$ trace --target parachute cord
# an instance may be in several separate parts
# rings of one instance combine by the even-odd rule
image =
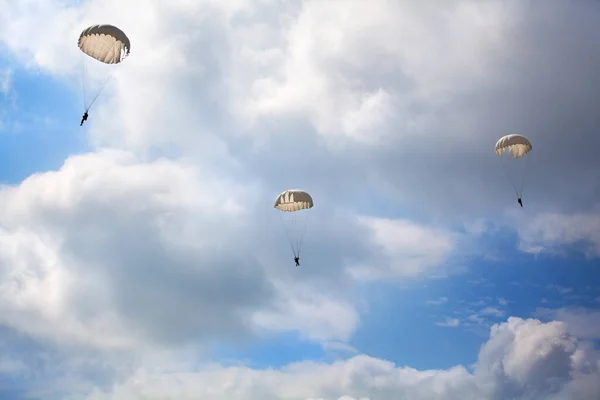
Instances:
[[[96,100],[102,92],[109,82],[112,77],[112,76],[113,75],[109,76],[93,99],[92,100],[88,107],[87,107],[85,111],[87,112],[92,106]]]
[[[501,156],[502,160],[501,160],[503,168],[507,177],[507,178],[510,182],[518,198],[522,198],[521,197],[519,194],[519,192],[514,182],[509,173],[508,168],[506,164],[505,157],[503,156]]]
[[[280,218],[289,244],[292,251],[294,255],[294,257],[299,257],[299,255],[297,254],[293,245],[293,242],[290,236],[290,234],[283,218],[283,214],[280,214]]]
[[[85,78],[83,82],[84,96],[84,106],[85,112],[88,112],[99,96],[114,76],[117,70],[110,68],[113,70],[107,74],[106,78],[97,93],[93,98],[91,102],[88,104],[86,99],[87,95],[85,80]],[[87,78],[87,72],[86,61],[84,58],[83,63],[83,68]],[[100,48],[101,50],[105,47],[101,46]],[[81,56],[84,57],[86,56]]]
[[[310,214],[307,213],[306,217],[304,219],[304,224],[302,230],[302,232],[299,237],[298,242],[298,258],[300,253],[300,252],[303,242],[304,237],[307,229],[308,221]]]
[[[84,111],[85,110],[87,112],[89,108],[86,107],[87,103],[86,99],[87,97],[86,82],[87,74],[87,70],[85,62],[85,60],[81,59],[82,67],[81,81],[82,87],[82,93],[83,99],[82,97]]]
[[[298,226],[299,224],[299,220],[298,218],[294,218],[293,222],[294,228],[293,226],[293,230],[295,237],[294,245],[295,247],[295,253],[298,258],[300,253],[299,238],[298,232],[299,230]]]
[[[522,198],[523,193],[524,189],[524,185],[527,177],[527,174],[529,170],[530,158],[532,157],[528,157],[525,161],[525,168],[521,182],[521,186],[520,194],[519,198]]]

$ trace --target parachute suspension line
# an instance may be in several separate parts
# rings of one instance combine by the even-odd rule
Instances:
[[[86,109],[86,112],[89,111],[89,110],[99,96],[107,85],[111,79],[114,72],[113,73],[109,75],[109,76],[106,80],[101,87],[98,92],[92,100],[89,105]]]
[[[529,157],[524,160],[521,159],[515,160],[521,164],[524,164],[522,176],[520,181],[520,185],[515,184],[515,179],[510,175],[509,168],[507,164],[509,162],[506,157],[502,156],[502,165],[508,180],[509,180],[518,198],[522,198],[523,194],[528,171],[529,171],[530,157]]]
[[[293,219],[287,224],[282,214],[280,214],[280,218],[290,246],[295,257],[299,257],[306,231],[308,223],[309,214],[305,213],[304,212],[305,216],[289,216]],[[300,221],[301,218],[304,221]]]
[[[521,198],[518,190],[516,185],[515,184],[513,179],[512,178],[508,169],[506,158],[504,155],[500,157],[503,159],[501,160],[503,168],[507,177],[507,178],[510,182],[518,198]]]
[[[294,257],[299,257],[299,255],[297,254],[295,249],[293,245],[293,241],[291,238],[291,236],[288,228],[283,218],[284,218],[282,214],[280,214],[280,218],[289,244],[292,251],[294,255]]]
[[[88,69],[86,64],[87,60],[86,56],[84,54],[83,65],[83,73],[84,75],[82,85],[83,85],[84,99],[84,106],[85,112],[88,112],[97,99],[112,79],[116,71],[114,68],[108,67],[103,65],[99,65],[99,68],[110,68],[111,70],[107,75],[104,80],[102,84],[96,94],[88,104],[88,92],[87,88],[86,81],[88,77]],[[99,47],[99,52],[102,53],[104,52],[104,43]],[[93,47],[96,49],[98,47]]]
[[[298,238],[297,245],[297,256],[299,257],[300,252],[307,227],[308,223],[308,219],[310,216],[308,213],[304,218],[304,223],[300,234]]]
[[[86,112],[88,111],[87,104],[87,97],[86,82],[87,76],[86,69],[86,65],[85,61],[82,55],[81,61],[82,67],[81,71],[82,71],[81,75],[82,93],[82,98],[84,111]]]
[[[525,165],[523,175],[521,180],[521,184],[520,189],[521,187],[519,198],[522,198],[525,183],[529,169],[529,165],[531,156],[525,160]]]

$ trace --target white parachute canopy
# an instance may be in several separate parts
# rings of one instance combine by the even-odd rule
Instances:
[[[302,190],[296,189],[291,190],[287,190],[278,195],[274,203],[274,208],[285,213],[286,217],[284,218],[282,213],[282,222],[289,242],[295,257],[299,257],[300,252],[307,224],[307,215],[306,211],[314,207],[314,203],[310,194]]]
[[[525,157],[525,161],[521,158],[523,157],[531,152],[533,148],[531,141],[524,136],[516,134],[510,134],[500,138],[495,145],[495,151],[497,156],[501,157],[505,171],[519,199],[522,197],[526,175],[527,163],[530,157]],[[515,184],[515,175],[520,176],[520,185]],[[507,161],[509,154],[514,161],[509,162]],[[510,169],[518,169],[518,172],[511,172]]]
[[[496,144],[495,149],[497,155],[502,157],[502,154],[507,152],[512,153],[514,158],[518,158],[523,156],[529,153],[532,149],[532,145],[530,141],[524,136],[515,134],[511,134],[501,137]]]
[[[123,31],[115,26],[106,24],[100,25],[92,25],[82,31],[78,41],[78,46],[85,57],[84,63],[83,80],[83,85],[84,107],[86,111],[90,108],[115,72],[115,65],[120,63],[129,55],[131,47],[130,40]],[[99,88],[92,89],[87,86],[99,86]]]

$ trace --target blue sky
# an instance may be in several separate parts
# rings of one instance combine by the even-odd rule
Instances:
[[[585,399],[600,395],[600,163],[592,150],[598,145],[596,109],[600,66],[599,28],[588,15],[600,15],[599,3],[551,1],[541,14],[519,2],[450,1],[434,11],[410,2],[276,2],[243,1],[230,5],[177,1],[116,7],[116,0],[91,0],[74,5],[60,0],[20,5],[0,1],[3,92],[0,101],[0,295],[0,397],[12,398],[110,400],[186,398],[307,400],[410,399]],[[105,20],[124,29],[132,41],[132,52],[93,107],[86,125],[81,126],[80,54],[75,41],[82,28]],[[302,267],[296,268],[272,201],[280,191],[300,187],[316,199],[301,257]],[[511,132],[530,137],[535,152],[521,210],[493,150],[496,139]]]
[[[1,63],[3,68],[10,70],[11,92],[2,97],[3,119],[1,173],[2,183],[11,184],[20,182],[31,174],[59,168],[69,155],[84,151],[88,148],[84,133],[78,130],[77,118],[72,117],[79,112],[79,102],[72,88],[63,81],[40,71],[26,69],[11,58],[4,58]]]

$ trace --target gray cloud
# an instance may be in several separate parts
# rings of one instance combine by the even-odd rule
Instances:
[[[600,8],[597,2],[583,1],[573,5],[551,0],[542,10],[516,1],[450,1],[434,9],[412,2],[315,2],[255,5],[244,1],[218,6],[207,2],[136,5],[103,0],[89,4],[88,15],[120,25],[131,35],[135,50],[93,112],[86,127],[98,151],[69,160],[61,171],[40,175],[0,193],[2,323],[28,335],[95,348],[131,348],[206,343],[215,338],[242,340],[262,330],[298,331],[315,340],[348,340],[358,322],[349,269],[366,266],[386,277],[420,275],[444,264],[462,243],[448,228],[450,222],[472,223],[481,214],[507,210],[537,214],[537,210],[558,212],[589,211],[598,200],[597,117],[599,54],[597,18]],[[437,374],[396,369],[388,364],[359,357],[346,363],[383,374],[384,388],[338,388],[341,374],[318,370],[331,380],[317,385],[315,375],[301,371],[308,384],[295,393],[286,378],[277,390],[248,383],[260,398],[295,398],[318,393],[333,398],[351,391],[376,398],[398,397],[397,393],[426,398],[435,383],[455,398],[567,394],[573,398],[598,391],[593,368],[586,372],[569,364],[577,345],[558,323],[543,326],[513,319],[496,329],[481,355],[477,381],[463,366]],[[51,2],[36,10],[2,1],[0,37],[16,55],[53,72],[70,73],[78,55],[72,41],[84,23],[82,10]],[[308,190],[316,201],[300,269],[294,269],[272,202],[276,194],[293,186]],[[499,136],[513,132],[527,135],[534,141],[533,175],[525,192],[525,210],[518,210],[492,147]],[[407,219],[391,222],[395,236],[369,228],[356,217],[383,197],[394,199],[394,215],[412,215],[439,227],[427,229]],[[541,361],[508,371],[502,362],[518,357],[509,349],[525,331],[521,324],[535,326],[547,351]],[[378,382],[378,377],[357,371],[354,382]],[[230,372],[218,368],[214,375],[193,378],[203,384]],[[413,239],[425,234],[436,238],[419,247]],[[126,149],[129,153],[100,151],[103,146]],[[196,397],[199,383],[184,381]],[[134,383],[124,382],[125,391],[141,390]],[[264,381],[260,372],[243,371]]]
[[[503,48],[481,54],[489,64],[485,76],[466,87],[456,88],[441,107],[427,108],[432,122],[411,138],[399,132],[386,143],[385,151],[373,153],[369,164],[380,171],[384,180],[391,182],[399,197],[407,206],[428,212],[451,211],[455,213],[480,212],[512,206],[512,192],[493,150],[493,145],[500,136],[509,133],[521,133],[531,138],[534,144],[532,168],[525,194],[529,208],[563,210],[590,209],[598,200],[598,178],[600,169],[594,149],[600,144],[594,132],[599,121],[594,106],[598,101],[598,89],[593,82],[598,82],[600,59],[590,54],[598,54],[597,27],[591,25],[600,12],[597,2],[583,2],[574,7],[566,7],[564,3],[552,2],[541,12],[537,7],[516,7],[512,23],[501,32]],[[443,55],[436,62],[444,64]]]
[[[3,252],[0,264],[4,278],[3,291],[6,323],[53,337],[51,323],[66,318],[65,330],[85,341],[94,342],[80,330],[108,329],[108,336],[94,335],[100,343],[123,343],[124,338],[170,344],[179,344],[206,339],[236,339],[252,334],[257,320],[255,314],[269,312],[269,323],[277,325],[277,315],[289,316],[293,311],[279,305],[290,303],[314,302],[316,298],[294,297],[295,290],[311,290],[326,293],[320,304],[326,309],[329,302],[336,302],[339,315],[350,315],[350,320],[331,327],[331,331],[318,327],[321,337],[345,338],[354,328],[352,305],[346,300],[352,279],[345,275],[343,257],[366,263],[378,253],[368,239],[373,233],[347,215],[332,216],[318,212],[305,246],[310,248],[301,273],[293,269],[280,221],[272,214],[253,212],[261,200],[252,187],[239,186],[200,172],[193,167],[166,161],[140,164],[128,153],[110,151],[71,158],[59,172],[34,176],[18,187],[6,189],[0,194],[4,205],[0,219],[4,232],[1,244],[15,251]],[[41,289],[47,287],[49,300],[43,300]],[[41,320],[35,313],[38,307],[43,308]],[[305,325],[311,330],[310,314]],[[302,329],[298,325],[286,329]]]
[[[525,193],[528,211],[591,209],[598,199],[595,127],[598,123],[594,107],[597,101],[598,47],[593,16],[600,13],[597,3],[589,1],[567,6],[561,1],[550,2],[542,11],[523,3],[490,1],[476,6],[468,2],[449,2],[438,11],[425,11],[421,6],[381,4],[365,15],[363,23],[341,18],[361,10],[357,2],[324,26],[317,21],[336,14],[337,3],[307,3],[304,9],[288,6],[283,11],[267,6],[253,12],[244,6],[221,9],[206,7],[183,16],[179,8],[161,8],[161,18],[153,28],[163,60],[182,60],[198,68],[180,68],[177,61],[158,61],[155,55],[144,54],[143,31],[148,25],[130,26],[142,47],[126,67],[115,89],[119,97],[95,111],[97,120],[124,114],[128,120],[144,109],[144,124],[137,123],[136,133],[116,136],[102,124],[91,130],[96,140],[133,145],[173,142],[184,152],[232,168],[225,160],[235,158],[235,165],[260,180],[273,194],[293,183],[316,192],[323,203],[353,198],[360,189],[393,198],[405,207],[427,215],[462,218],[468,212],[482,213],[516,207],[512,190],[492,149],[499,136],[513,132],[529,136],[535,142],[529,179]],[[353,139],[344,121],[355,121],[355,126],[362,126],[356,118],[365,123],[366,134],[375,144]],[[384,89],[378,109],[365,108],[364,96],[372,96]],[[155,87],[161,98],[135,97],[139,87]],[[279,11],[294,23],[266,28]],[[258,88],[266,81],[275,88],[271,95],[262,94]],[[334,27],[346,35],[335,43]],[[174,109],[163,117],[164,103]],[[253,125],[248,125],[247,113],[254,115]],[[172,36],[158,37],[157,32],[172,32]],[[276,39],[281,32],[288,34],[287,40]],[[430,26],[426,31],[413,21]],[[360,30],[367,23],[377,28]]]
[[[581,307],[567,307],[563,308],[555,309],[541,308],[537,310],[537,314],[542,318],[549,320],[555,320],[564,322],[572,334],[580,338],[588,340],[596,340],[600,339],[600,310],[594,309],[588,309]]]
[[[260,35],[241,45],[236,29],[246,30],[268,20],[270,14],[243,21],[243,29],[233,24],[224,29],[215,22],[201,23],[203,43],[211,42],[210,52],[183,52],[190,63],[203,66],[201,70],[176,77],[172,91],[183,105],[181,115],[194,116],[195,126],[217,131],[233,156],[275,193],[291,181],[315,191],[323,202],[350,202],[360,189],[393,197],[407,208],[431,215],[459,216],[515,207],[512,190],[492,147],[499,137],[512,131],[530,136],[535,145],[525,193],[528,210],[589,210],[598,200],[597,178],[600,171],[594,151],[598,144],[594,130],[598,122],[594,106],[597,100],[598,48],[592,16],[600,13],[597,3],[583,2],[567,7],[562,2],[550,2],[543,12],[516,2],[489,2],[477,9],[468,3],[450,2],[446,6],[457,21],[470,11],[499,30],[494,33],[470,20],[468,25],[454,25],[435,13],[426,17],[441,18],[443,24],[429,30],[422,39],[433,48],[419,48],[405,41],[420,31],[407,21],[404,27],[385,17],[385,13],[426,16],[416,5],[404,10],[395,6],[366,16],[378,27],[361,33],[360,40],[352,41],[360,28],[337,18],[328,23],[346,31],[337,51],[325,52],[331,45],[329,28],[306,29],[337,10],[335,3],[310,3],[311,17],[300,11],[296,25],[290,26],[288,42],[275,42]],[[256,102],[270,100],[251,94],[252,86],[258,84],[264,70],[238,53],[243,50],[277,54],[267,70],[274,74],[284,74],[284,80],[272,80],[277,90],[270,96],[281,104],[270,104],[249,127],[239,114],[224,111],[242,100],[230,96],[241,93]],[[371,118],[375,117],[342,96],[371,96],[384,87],[383,122],[367,125],[367,136],[382,137],[373,144],[351,138],[343,125],[352,112]],[[431,51],[447,43],[443,36],[464,40],[464,48],[445,47],[438,54]],[[446,66],[447,72],[441,73],[432,67],[416,70],[418,57],[425,57],[429,64]],[[228,80],[227,90],[205,89],[207,83],[217,87],[222,80]],[[311,86],[312,80],[333,82],[324,88]],[[215,31],[230,39],[211,40]],[[325,118],[325,113],[336,110],[339,116]],[[466,56],[473,52],[475,61]]]

